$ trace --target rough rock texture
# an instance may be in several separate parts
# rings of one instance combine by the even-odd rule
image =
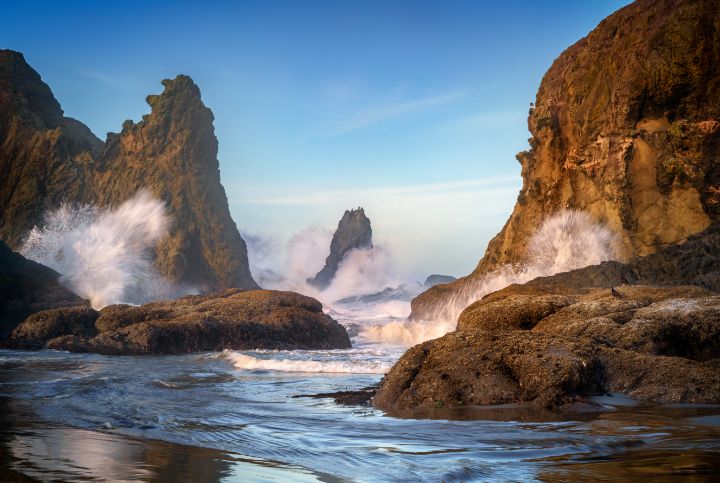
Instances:
[[[619,392],[632,397],[661,402],[720,403],[720,296],[698,287],[673,287],[623,286],[614,288],[562,289],[552,283],[546,287],[516,285],[478,301],[463,312],[457,331],[411,348],[386,375],[373,402],[378,407],[391,411],[415,408],[501,404],[531,401],[541,407],[552,408],[571,403],[585,396]]]
[[[153,111],[137,124],[125,121],[121,134],[109,134],[102,156],[102,169],[97,172],[97,198],[102,205],[116,204],[126,196],[148,186],[156,196],[165,201],[174,220],[174,229],[157,247],[156,266],[170,279],[213,288],[226,287],[257,288],[250,274],[246,246],[230,214],[226,195],[221,183],[217,156],[218,144],[214,133],[212,112],[202,103],[199,89],[188,76],[181,75],[172,80],[163,80],[165,88],[161,95],[150,95],[147,100]]]
[[[4,242],[0,241],[0,340],[4,339],[14,330],[16,326],[32,313],[53,308],[73,306],[86,304],[86,302],[70,291],[61,286],[58,281],[59,274],[50,268],[26,259],[19,254],[12,251]]]
[[[701,230],[720,217],[720,39],[720,3],[716,0],[638,0],[603,20],[594,31],[563,52],[545,74],[528,117],[531,149],[516,156],[522,165],[523,186],[513,212],[502,231],[489,243],[485,255],[472,274],[448,285],[437,285],[418,297],[413,305],[414,318],[442,317],[434,309],[480,277],[501,265],[522,262],[532,232],[548,217],[565,207],[583,210],[612,229],[619,236],[622,259],[645,255],[680,241]]]
[[[82,338],[89,338],[96,335],[95,322],[100,314],[90,307],[74,306],[72,307],[58,308],[36,312],[23,321],[13,332],[10,339],[10,343],[14,348],[25,349],[42,349],[50,340],[64,336],[74,336]]]
[[[89,180],[96,163],[94,154],[98,153],[102,147],[102,142],[80,123],[64,116],[59,104],[48,87],[26,62],[20,53],[8,50],[0,50],[0,237],[11,247],[17,249],[24,234],[41,220],[42,213],[49,207],[56,207],[64,201],[94,201],[94,185]]]
[[[609,262],[509,286],[487,295],[469,306],[460,314],[456,331],[414,347],[404,354],[383,380],[374,401],[375,406],[392,411],[419,408],[532,402],[542,407],[554,408],[586,396],[618,392],[637,398],[665,402],[720,403],[720,248],[720,222],[714,222],[710,227],[681,244],[669,246],[644,257],[638,257],[627,263]]]
[[[317,273],[315,277],[308,279],[308,283],[322,290],[328,286],[334,277],[340,263],[347,254],[354,249],[372,249],[372,231],[370,221],[365,214],[363,207],[358,209],[346,211],[340,221],[331,241],[330,253],[322,270]]]
[[[452,276],[444,275],[434,274],[427,277],[424,283],[424,286],[429,288],[439,284],[445,284],[450,283],[458,279]]]
[[[210,296],[189,296],[173,301],[155,302],[141,306],[113,305],[98,311],[85,307],[69,307],[38,312],[29,317],[14,330],[7,346],[26,349],[48,348],[83,352],[123,355],[130,354],[173,354],[230,349],[269,349],[278,350],[351,348],[350,340],[344,328],[322,312],[322,304],[315,299],[291,292],[230,289]]]
[[[257,288],[249,270],[246,247],[230,215],[226,195],[220,180],[212,113],[202,102],[198,88],[189,77],[181,75],[172,80],[162,81],[165,88],[162,94],[147,97],[152,111],[137,123],[125,122],[120,134],[110,133],[105,144],[96,138],[83,123],[66,117],[48,87],[18,52],[0,49],[0,237],[16,249],[27,231],[42,221],[42,213],[65,202],[79,204],[96,203],[102,206],[118,205],[144,187],[165,202],[174,223],[170,233],[156,248],[156,264],[162,273],[173,281],[188,283],[207,290],[229,287]]]

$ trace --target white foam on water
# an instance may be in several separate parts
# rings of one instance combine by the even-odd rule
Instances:
[[[456,323],[444,320],[430,321],[421,321],[405,320],[403,321],[394,321],[380,325],[371,325],[364,327],[359,334],[359,338],[366,342],[382,343],[409,347],[425,341],[440,337],[455,329]]]
[[[230,361],[237,369],[248,370],[261,370],[285,372],[320,373],[341,373],[364,374],[384,374],[392,367],[388,362],[380,361],[361,361],[349,359],[339,360],[261,358],[234,351],[227,350],[222,353],[223,357]]]

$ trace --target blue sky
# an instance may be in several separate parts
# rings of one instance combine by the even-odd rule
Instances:
[[[345,208],[364,206],[373,223],[375,240],[389,248],[401,270],[420,276],[431,273],[462,275],[472,270],[490,238],[500,229],[512,209],[520,185],[519,166],[513,155],[527,148],[526,114],[544,72],[562,51],[590,31],[599,21],[628,2],[622,1],[562,2],[395,2],[349,1],[311,2],[271,0],[254,2],[14,2],[4,6],[0,46],[21,51],[52,89],[68,115],[84,122],[103,140],[107,131],[118,131],[124,119],[138,120],[147,111],[146,94],[161,92],[160,80],[182,73],[192,76],[214,114],[222,177],[237,226],[244,232],[286,238],[307,225],[334,227]]]

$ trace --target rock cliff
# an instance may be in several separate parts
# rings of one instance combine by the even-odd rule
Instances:
[[[502,265],[522,262],[533,231],[547,218],[563,208],[581,209],[609,227],[618,236],[621,259],[645,255],[688,238],[720,217],[720,37],[720,3],[716,0],[639,0],[606,18],[587,36],[560,54],[544,76],[529,115],[530,149],[516,156],[522,167],[523,186],[513,212],[501,232],[491,242],[473,273],[453,283],[434,287],[413,300],[413,318],[441,318],[436,308],[490,271]]]
[[[328,287],[333,279],[341,261],[353,249],[372,249],[372,231],[370,221],[365,214],[363,207],[358,209],[346,211],[340,221],[331,241],[330,253],[323,268],[317,273],[315,277],[308,279],[308,283],[322,290]]]
[[[220,177],[212,113],[202,102],[199,89],[188,76],[181,75],[163,82],[164,92],[146,98],[152,110],[138,124],[126,120],[120,133],[109,133],[105,143],[96,138],[83,123],[66,117],[48,87],[18,52],[0,50],[0,237],[16,249],[27,231],[42,221],[42,213],[64,202],[78,204],[118,205],[144,187],[164,201],[173,220],[171,233],[156,246],[155,260],[160,272],[172,281],[185,283],[209,290],[228,287],[257,288],[249,269],[246,247],[229,212],[228,202]]]
[[[548,277],[539,278],[522,285],[512,285],[489,295],[467,307],[459,317],[457,330],[437,339],[420,344],[407,351],[384,378],[373,401],[376,406],[389,411],[423,408],[532,402],[540,407],[555,408],[595,395],[622,393],[635,398],[663,402],[720,403],[720,295],[701,287],[720,288],[720,222],[681,245],[672,246],[628,263],[610,262]]]

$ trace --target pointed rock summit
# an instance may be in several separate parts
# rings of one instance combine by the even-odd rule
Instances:
[[[213,114],[202,102],[199,89],[189,76],[182,75],[163,81],[164,92],[146,97],[152,111],[139,122],[124,121],[121,133],[109,133],[104,144],[83,123],[66,117],[50,89],[26,62],[22,54],[9,50],[0,50],[0,237],[13,249],[19,248],[23,238],[32,227],[41,223],[44,212],[63,204],[96,204],[102,207],[117,206],[144,188],[165,202],[173,223],[170,232],[155,248],[155,262],[160,272],[170,280],[209,290],[233,287],[249,289],[258,287],[250,274],[246,246],[231,217],[225,191],[221,183],[217,156],[218,144],[214,133]]]
[[[322,290],[328,287],[334,278],[340,263],[349,252],[354,249],[372,249],[372,231],[370,221],[365,214],[364,209],[360,207],[356,209],[345,211],[332,238],[329,255],[326,259],[325,265],[321,271],[307,281],[311,285]]]
[[[215,289],[228,287],[257,288],[250,274],[246,245],[230,215],[226,194],[220,180],[219,164],[217,159],[218,143],[214,133],[212,112],[202,102],[199,89],[189,76],[179,75],[175,79],[162,81],[165,88],[162,94],[148,96],[147,101],[153,110],[138,123],[124,122],[121,134],[109,134],[102,156],[102,166],[98,178],[98,201],[103,205],[117,204],[126,195],[147,187],[159,198],[165,201],[174,222],[172,231],[157,247],[156,265],[168,278]]]

